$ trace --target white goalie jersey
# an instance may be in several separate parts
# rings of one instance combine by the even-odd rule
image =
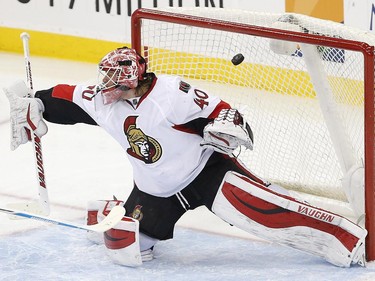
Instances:
[[[200,145],[202,138],[194,129],[194,123],[205,118],[215,118],[222,108],[229,108],[228,104],[202,90],[193,87],[176,76],[160,76],[155,78],[148,92],[138,99],[128,100],[121,100],[104,106],[101,94],[96,94],[95,87],[80,85],[75,86],[57,85],[53,91],[53,96],[72,101],[85,111],[104,129],[122,145],[133,167],[134,180],[139,189],[155,196],[168,197],[180,191],[192,181],[202,170],[213,151],[211,147],[204,147]]]

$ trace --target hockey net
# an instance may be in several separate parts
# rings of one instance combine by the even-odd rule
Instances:
[[[167,10],[139,9],[132,15],[132,46],[143,54],[148,63],[148,70],[157,74],[167,74],[178,75],[188,82],[222,98],[244,114],[254,132],[254,151],[237,151],[241,160],[256,174],[287,189],[315,205],[341,214],[355,220],[359,219],[348,193],[355,196],[354,200],[358,207],[366,210],[365,224],[369,232],[367,243],[367,260],[375,259],[374,228],[372,219],[374,212],[374,52],[375,36],[340,24],[296,14],[276,14],[218,9],[186,8],[172,8]],[[344,189],[343,178],[356,167],[355,179],[349,178],[350,191]],[[236,66],[230,61],[237,54],[242,54],[245,60]],[[365,182],[365,193],[361,187],[361,180]]]

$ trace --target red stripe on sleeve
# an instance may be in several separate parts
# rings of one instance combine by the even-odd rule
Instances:
[[[59,84],[61,85],[56,85],[53,89],[52,93],[52,97],[66,100],[72,102],[73,100],[73,93],[76,86],[74,86],[63,84]]]

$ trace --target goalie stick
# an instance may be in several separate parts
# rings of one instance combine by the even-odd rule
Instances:
[[[27,119],[31,129],[30,136],[32,143],[36,172],[36,176],[38,183],[38,189],[39,199],[37,205],[35,202],[25,203],[18,203],[8,204],[9,207],[33,213],[44,215],[49,215],[50,211],[50,207],[46,183],[45,178],[45,174],[43,160],[42,147],[41,138],[36,135],[34,131],[36,128],[29,118]],[[24,32],[19,36],[22,40],[23,44],[24,56],[27,82],[29,89],[29,94],[25,97],[33,98],[34,94],[31,70],[30,56],[29,45],[29,39],[30,37],[28,33]]]
[[[101,233],[106,231],[114,227],[117,223],[121,221],[125,213],[125,209],[121,206],[115,206],[104,219],[100,222],[96,224],[90,225],[76,224],[60,220],[48,218],[44,216],[10,209],[0,208],[0,212],[5,213],[9,215],[22,217],[39,221],[47,223],[52,224],[58,225],[66,227],[95,232],[99,232]],[[129,223],[129,227],[128,231],[136,231],[133,223]]]

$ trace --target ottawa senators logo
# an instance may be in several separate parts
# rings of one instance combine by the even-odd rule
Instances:
[[[142,206],[140,205],[136,205],[134,208],[133,212],[129,215],[133,218],[139,221],[141,221],[143,217],[143,214],[141,210]]]
[[[127,153],[132,156],[143,161],[147,164],[154,163],[160,159],[162,151],[160,144],[153,138],[144,134],[142,130],[136,127],[136,120],[138,116],[128,116],[124,122],[124,132],[127,137],[128,143],[129,141],[130,148],[127,149]]]

